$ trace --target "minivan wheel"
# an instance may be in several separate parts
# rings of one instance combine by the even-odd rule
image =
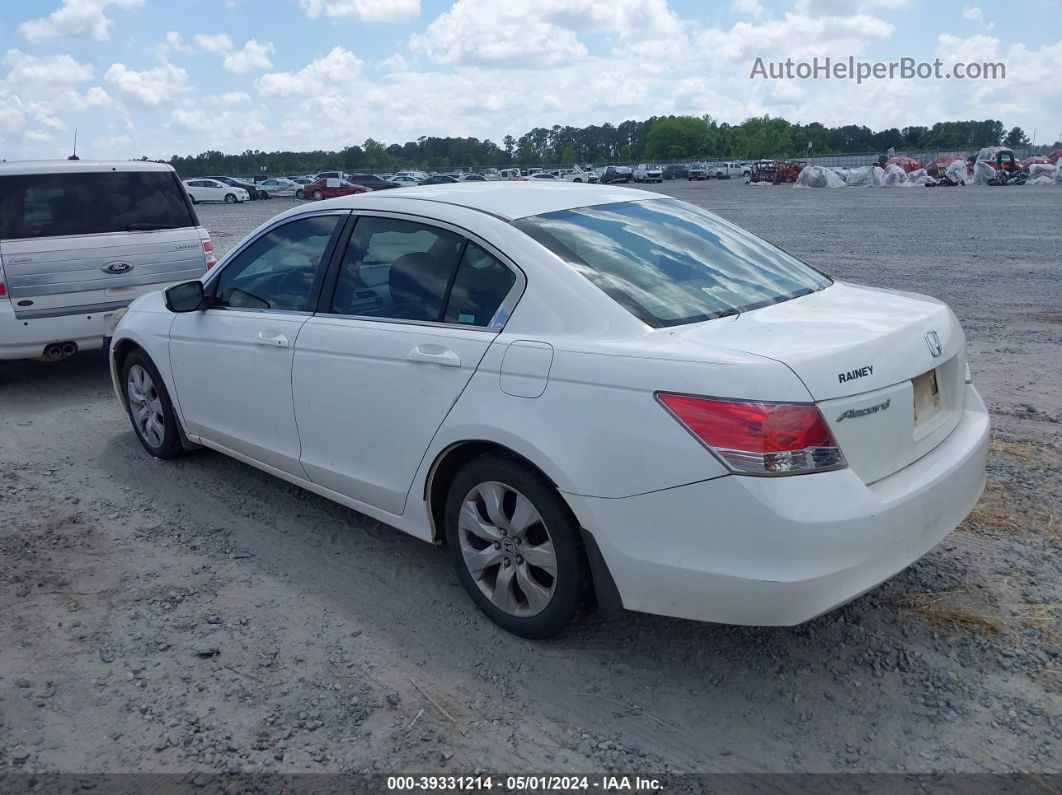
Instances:
[[[315,200],[322,200],[323,198],[323,194],[321,191],[317,190],[313,192],[312,197]]]
[[[474,459],[459,471],[450,487],[444,515],[444,531],[449,554],[461,583],[479,608],[493,621],[514,634],[531,639],[548,638],[560,632],[576,618],[584,604],[590,580],[577,521],[554,487],[531,469],[509,457],[491,454]]]
[[[137,437],[146,450],[153,456],[164,459],[171,459],[180,456],[184,451],[172,405],[162,379],[149,357],[141,350],[135,350],[128,355],[123,364],[123,381],[125,392],[127,411]]]
[[[230,203],[228,204],[236,203],[237,199],[235,195],[231,193],[226,194],[224,199],[225,203]]]

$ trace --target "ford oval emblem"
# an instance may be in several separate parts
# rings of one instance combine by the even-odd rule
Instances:
[[[130,263],[123,261],[113,261],[105,264],[101,266],[101,270],[106,273],[113,274],[123,274],[128,272],[133,269],[134,266]]]

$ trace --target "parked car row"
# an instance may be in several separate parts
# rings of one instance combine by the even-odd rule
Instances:
[[[421,170],[403,170],[392,174],[350,173],[334,170],[303,176],[273,177],[255,182],[220,176],[212,176],[183,180],[194,202],[222,201],[227,203],[270,198],[322,199],[368,191],[425,185],[452,184],[462,182],[507,181],[563,181],[588,184],[645,183],[659,183],[667,179],[701,180],[748,176],[752,165],[746,162],[724,162],[710,165],[702,163],[660,165],[643,163],[633,167],[617,164],[596,167],[576,164],[568,168],[548,169],[538,167],[501,169],[488,168],[473,172],[459,170],[429,173]]]

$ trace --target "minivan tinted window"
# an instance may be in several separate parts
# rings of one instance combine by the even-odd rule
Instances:
[[[197,225],[197,220],[174,173],[167,171],[115,172],[72,172],[0,176],[0,239],[36,238],[179,228]]]
[[[513,224],[556,254],[635,316],[654,328],[704,321],[776,303],[817,291],[831,284],[830,279],[780,249],[713,214],[679,200],[663,199],[615,203],[554,212],[517,220]]]

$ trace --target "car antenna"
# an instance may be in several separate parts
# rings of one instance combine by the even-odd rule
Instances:
[[[72,154],[68,158],[68,160],[76,161],[80,159],[79,158],[76,153],[77,135],[77,128],[75,128],[74,133],[74,137],[73,150]]]

